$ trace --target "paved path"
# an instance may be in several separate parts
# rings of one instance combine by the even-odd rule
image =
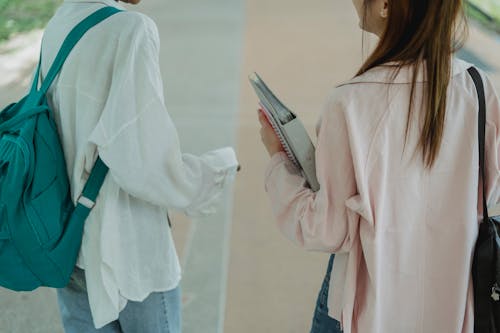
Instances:
[[[201,0],[168,1],[160,0],[145,0],[137,9],[151,16],[158,24],[162,41],[161,66],[164,79],[167,106],[179,130],[181,143],[186,152],[198,153],[226,145],[237,147],[243,168],[234,187],[226,193],[226,203],[217,215],[206,219],[190,221],[177,213],[174,217],[174,235],[183,264],[184,333],[275,333],[302,333],[308,331],[316,295],[326,268],[328,255],[301,251],[285,240],[276,230],[264,192],[262,179],[268,157],[260,143],[256,113],[256,99],[247,81],[247,75],[257,70],[285,102],[297,112],[312,135],[318,114],[329,91],[338,83],[352,76],[362,59],[362,36],[357,27],[357,18],[350,2],[318,0],[313,4],[297,0],[214,0],[209,2]],[[53,291],[45,289],[32,293],[13,293],[0,289],[0,333],[62,333]],[[470,40],[462,56],[480,63],[486,68],[500,91],[500,61],[493,56],[500,54],[500,40],[496,41],[473,26]],[[0,105],[4,105],[23,92],[19,87],[3,86],[0,90]],[[368,37],[365,42],[365,54],[375,42]]]
[[[185,0],[177,2],[144,1],[140,8],[156,20],[162,40],[161,62],[164,78],[167,107],[178,128],[181,142],[186,152],[199,153],[224,146],[236,146],[236,132],[239,107],[239,82],[241,65],[243,17],[243,0],[238,0]],[[182,285],[185,300],[184,313],[184,332],[222,333],[223,330],[230,229],[232,217],[232,188],[225,195],[225,205],[221,206],[217,214],[203,219],[195,219],[189,226],[183,247],[187,251],[183,253],[184,275]],[[185,219],[177,215],[174,219],[174,228],[180,228],[179,237],[185,234]]]

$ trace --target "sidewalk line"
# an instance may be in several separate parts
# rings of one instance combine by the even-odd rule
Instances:
[[[217,332],[222,333],[224,332],[225,314],[225,309],[227,301],[227,286],[229,266],[230,252],[230,238],[232,227],[232,223],[226,223],[225,228],[225,235],[223,247],[222,268],[221,284],[221,288],[219,308],[219,320]],[[226,210],[227,216],[231,219],[233,215],[234,201],[234,186],[231,185],[229,202]]]

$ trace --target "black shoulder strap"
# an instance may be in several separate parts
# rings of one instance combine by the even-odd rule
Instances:
[[[482,179],[483,186],[483,220],[487,220],[489,217],[487,205],[486,200],[486,192],[485,185],[486,181],[485,158],[485,140],[486,118],[486,107],[485,94],[483,82],[480,74],[475,67],[470,67],[468,71],[472,78],[476,87],[477,92],[478,96],[479,108],[478,136],[479,140],[479,157],[480,171]]]

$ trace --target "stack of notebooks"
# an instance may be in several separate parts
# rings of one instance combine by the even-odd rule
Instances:
[[[315,154],[315,148],[304,126],[294,113],[289,110],[274,94],[257,74],[250,75],[250,81],[260,101],[260,105],[269,122],[274,130],[282,145],[288,157],[301,172],[311,190],[318,191],[320,187],[316,177]]]

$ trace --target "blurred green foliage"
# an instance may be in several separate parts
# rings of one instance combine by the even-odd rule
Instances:
[[[8,39],[13,34],[32,30],[38,28],[42,28],[52,16],[57,8],[62,2],[62,0],[0,0],[0,41]]]
[[[16,33],[29,31],[37,28],[41,28],[46,24],[63,0],[0,0],[0,41],[5,40]],[[500,33],[500,0],[465,0],[468,16],[477,21],[487,28]]]
[[[484,26],[489,29],[500,33],[500,0],[466,0],[466,7],[468,16],[477,21]]]

